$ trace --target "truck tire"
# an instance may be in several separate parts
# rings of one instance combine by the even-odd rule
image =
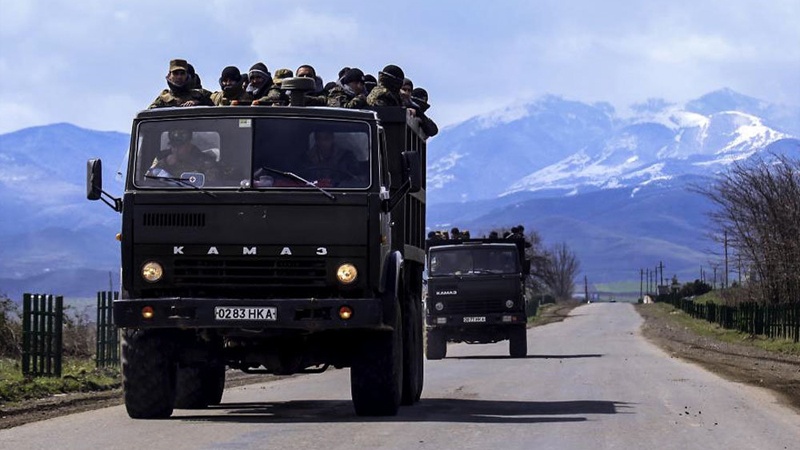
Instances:
[[[178,367],[176,380],[176,395],[174,407],[178,409],[200,409],[219,404],[221,400],[224,388],[225,376],[225,366],[216,364],[204,367],[187,366],[189,367]]]
[[[439,360],[445,358],[447,350],[445,335],[441,330],[433,329],[427,329],[426,348],[426,357],[430,360]]]
[[[423,338],[419,299],[413,293],[409,301],[409,306],[407,312],[403,317],[404,342],[403,345],[403,383],[401,405],[412,405],[418,401],[421,396],[424,373]]]
[[[521,326],[516,326],[510,331],[509,344],[509,350],[511,358],[523,358],[527,356],[527,327],[523,325]]]
[[[176,375],[176,366],[169,337],[164,334],[155,331],[141,330],[126,330],[123,335],[122,344],[122,369],[125,405],[128,415],[135,419],[152,419],[167,418],[172,414],[175,397]]]
[[[351,369],[351,393],[355,411],[358,416],[393,416],[397,414],[400,404],[403,385],[403,336],[401,311],[396,301],[392,331],[381,330],[364,337],[358,357],[353,361]]]

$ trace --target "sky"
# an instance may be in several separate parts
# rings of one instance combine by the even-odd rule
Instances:
[[[66,122],[94,130],[130,132],[131,117],[148,106],[165,86],[169,59],[184,58],[194,65],[207,90],[219,90],[218,77],[224,66],[234,65],[245,71],[256,62],[264,62],[271,71],[311,63],[326,82],[334,79],[342,66],[357,67],[374,75],[387,64],[399,65],[416,86],[428,90],[432,107],[428,114],[443,128],[477,115],[550,94],[585,102],[609,101],[622,115],[631,105],[654,97],[682,103],[723,87],[774,103],[800,106],[800,0],[681,0],[659,1],[623,0],[531,0],[482,2],[462,0],[349,1],[247,1],[214,0],[174,2],[147,0],[0,0],[0,89],[0,134],[34,126]]]

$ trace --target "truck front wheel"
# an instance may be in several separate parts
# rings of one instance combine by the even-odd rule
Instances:
[[[403,383],[403,340],[402,319],[399,304],[396,304],[393,322],[391,330],[382,330],[366,336],[362,339],[360,352],[352,364],[351,371],[351,394],[356,414],[360,416],[393,416],[397,414],[400,405]]]
[[[178,367],[177,374],[175,408],[182,409],[200,409],[219,404],[221,400],[224,388],[225,376],[225,365],[213,364],[212,365],[201,367],[190,366],[184,367]]]
[[[445,336],[442,330],[434,329],[428,329],[426,335],[426,357],[430,360],[437,360],[445,358],[447,350]]]
[[[509,353],[512,358],[524,358],[527,354],[527,328],[525,324],[520,326],[516,326],[510,331],[509,344]]]
[[[424,381],[424,366],[423,343],[422,318],[420,314],[421,308],[418,297],[412,294],[409,300],[409,307],[406,314],[403,317],[403,328],[405,336],[403,348],[404,352],[404,369],[403,376],[402,405],[411,405],[415,403],[420,399]]]
[[[165,333],[149,330],[126,330],[123,335],[122,344],[122,369],[125,405],[128,415],[135,419],[149,419],[168,418],[172,413],[175,399],[176,375],[176,365],[169,337]]]

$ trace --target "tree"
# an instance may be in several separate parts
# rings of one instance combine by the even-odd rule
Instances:
[[[779,155],[770,154],[769,161],[757,156],[750,161],[734,163],[728,172],[723,174],[713,186],[695,189],[711,200],[718,208],[711,214],[720,242],[727,235],[728,246],[736,250],[742,261],[752,274],[753,291],[761,301],[767,303],[800,302],[800,209],[800,161]]]
[[[542,281],[547,287],[557,300],[566,300],[571,299],[575,288],[574,280],[580,269],[580,264],[574,252],[570,250],[566,243],[560,243],[551,248],[545,255],[541,276]]]

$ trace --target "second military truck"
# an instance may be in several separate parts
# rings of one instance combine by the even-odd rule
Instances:
[[[463,342],[473,344],[490,343],[509,340],[509,352],[512,357],[524,357],[527,353],[526,325],[525,280],[530,272],[530,262],[525,257],[525,242],[523,238],[499,239],[434,239],[427,240],[428,258],[428,268],[426,314],[427,333],[426,346],[426,357],[433,360],[445,358],[447,351],[446,342]]]

